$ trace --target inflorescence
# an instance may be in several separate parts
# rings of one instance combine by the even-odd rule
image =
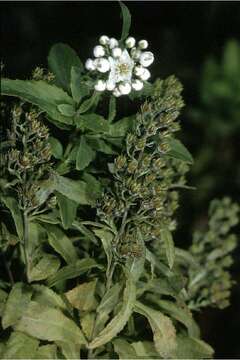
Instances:
[[[96,74],[97,78],[95,85],[95,90],[102,92],[106,90],[112,92],[114,96],[118,97],[122,95],[127,95],[133,90],[138,91],[142,90],[145,81],[149,79],[151,75],[147,68],[153,63],[154,59],[153,53],[149,51],[145,51],[148,47],[148,42],[145,40],[140,40],[136,47],[136,40],[132,37],[128,37],[125,42],[124,46],[121,46],[119,42],[114,38],[110,38],[104,34],[99,40],[100,44],[94,47],[93,52],[95,59],[87,59],[85,65],[86,69]]]

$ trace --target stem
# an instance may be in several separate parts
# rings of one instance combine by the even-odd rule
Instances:
[[[2,253],[3,262],[7,272],[10,282],[13,287],[14,284],[14,280],[13,275],[8,262],[7,261],[4,253]]]
[[[28,222],[28,218],[27,211],[25,210],[23,215],[24,227],[24,255],[25,259],[26,273],[27,282],[29,282],[30,262],[29,259],[28,247],[29,243],[29,233]]]

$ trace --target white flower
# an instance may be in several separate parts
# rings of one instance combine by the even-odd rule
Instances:
[[[117,47],[116,47],[112,49],[112,53],[113,57],[117,58],[121,56],[122,55],[122,51],[121,48]]]
[[[132,88],[137,91],[140,91],[143,87],[143,82],[137,79],[133,81],[132,84]]]
[[[151,65],[154,60],[154,56],[152,52],[150,52],[146,51],[148,52],[143,52],[140,57],[140,62],[142,66],[147,67]]]
[[[95,59],[87,59],[85,66],[87,70],[91,71],[95,70],[98,74],[95,85],[95,90],[102,92],[106,90],[110,91],[116,97],[129,94],[132,90],[139,91],[143,88],[145,81],[149,79],[151,75],[147,67],[154,61],[154,57],[152,53],[148,51],[144,51],[148,46],[148,42],[145,40],[140,40],[136,46],[136,39],[132,37],[128,37],[125,42],[125,47],[114,38],[110,38],[103,34],[99,39],[99,45],[94,47],[93,51]]]
[[[128,37],[125,42],[126,46],[129,48],[133,48],[134,47],[136,42],[135,38],[131,37]]]
[[[93,60],[89,58],[89,59],[86,60],[85,66],[87,70],[92,71],[96,69],[96,68],[95,64]]]
[[[96,60],[96,67],[99,72],[104,73],[109,71],[110,67],[109,61],[105,58],[100,58]]]
[[[114,49],[113,48],[118,46],[118,41],[114,38],[110,38],[109,41],[109,45],[110,49]]]
[[[102,35],[99,39],[99,43],[102,45],[107,45],[109,41],[109,37],[105,35]]]
[[[105,55],[105,51],[103,46],[102,45],[98,45],[94,47],[93,52],[94,56],[98,58],[101,57],[103,57]]]
[[[141,77],[141,76],[144,72],[145,68],[141,66],[137,66],[134,68],[134,72],[136,75],[137,76]]]
[[[102,92],[103,91],[106,89],[106,82],[105,82],[102,80],[98,80],[94,87],[96,91]]]
[[[151,75],[148,69],[144,69],[144,71],[140,77],[143,81],[145,81],[149,79]]]
[[[120,83],[119,88],[119,90],[122,95],[126,95],[130,93],[131,91],[131,84],[127,82],[123,82],[125,83]]]
[[[148,43],[147,40],[140,40],[138,43],[139,48],[142,49],[146,49],[148,47]]]
[[[115,59],[116,58],[109,57],[110,69],[109,80],[115,83],[122,82],[130,82],[132,77],[132,71],[134,66],[134,62],[131,58],[127,50],[125,49],[120,57]]]

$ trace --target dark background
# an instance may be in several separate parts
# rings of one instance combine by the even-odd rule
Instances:
[[[132,15],[132,23],[131,34],[137,38],[146,38],[155,56],[155,61],[152,67],[153,78],[176,74],[184,84],[184,96],[187,108],[195,105],[198,100],[198,84],[203,62],[211,55],[217,58],[221,56],[225,42],[232,38],[240,40],[240,3],[227,1],[209,2],[137,1],[127,3]],[[120,12],[117,2],[92,1],[66,2],[1,2],[1,58],[6,65],[4,74],[12,78],[26,78],[31,76],[31,72],[37,64],[47,68],[47,57],[50,47],[57,42],[65,42],[76,50],[83,61],[90,56],[92,49],[100,35],[105,34],[119,38],[121,27]],[[232,303],[230,307],[222,311],[218,310],[206,310],[198,316],[204,339],[210,343],[216,350],[215,358],[240,358],[240,291],[239,286],[235,286],[232,295]],[[213,197],[227,194],[239,200],[239,184],[236,184],[232,176],[225,176],[220,188],[206,197],[205,202],[195,207],[183,197],[182,206],[184,211],[180,215],[181,225],[178,235],[189,239],[189,230],[192,226],[198,213],[207,210],[209,200]],[[202,141],[188,115],[184,113],[182,117],[183,131],[188,146],[194,155]],[[234,265],[233,274],[236,280],[240,279],[240,265]],[[194,187],[198,185],[196,179],[192,179]],[[239,264],[240,253],[236,258]]]

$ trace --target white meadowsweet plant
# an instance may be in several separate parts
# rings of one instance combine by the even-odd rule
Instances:
[[[99,39],[99,45],[95,46],[93,50],[94,59],[87,59],[85,66],[88,71],[92,72],[96,77],[96,82],[94,87],[96,91],[102,92],[106,90],[112,92],[113,95],[117,97],[128,94],[133,90],[138,91],[142,90],[145,81],[149,79],[151,75],[149,70],[147,68],[154,62],[154,56],[152,52],[145,50],[148,48],[148,44],[147,40],[140,40],[136,45],[136,39],[133,37],[128,37],[122,46],[117,39],[102,35]]]

